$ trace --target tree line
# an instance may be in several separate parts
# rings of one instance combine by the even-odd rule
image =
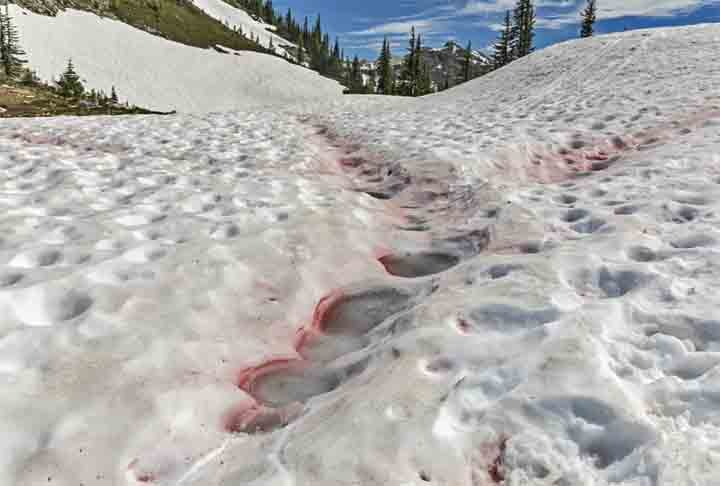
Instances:
[[[422,57],[422,39],[413,26],[410,31],[409,44],[401,66],[399,76],[396,76],[390,42],[385,36],[374,70],[363,74],[362,63],[356,56],[351,63],[347,63],[344,81],[347,87],[346,94],[375,94],[409,96],[420,96],[445,89],[450,88],[449,69],[445,68],[445,79],[441,86],[437,86],[430,78],[430,66],[427,66]],[[536,19],[536,10],[532,0],[517,0],[515,8],[506,12],[499,38],[494,46],[494,51],[491,57],[491,70],[500,68],[533,52],[534,46]],[[597,0],[586,0],[587,4],[581,15],[580,37],[591,37],[594,33],[594,25],[597,19]],[[472,65],[472,45],[469,41],[462,62],[460,78],[452,81],[459,84],[473,79],[474,75]]]
[[[492,58],[494,69],[498,69],[512,62],[529,54],[534,50],[533,43],[535,35],[536,13],[532,0],[518,0],[515,8],[506,12],[502,29],[498,40],[494,46],[494,52]],[[581,13],[582,19],[580,37],[591,37],[594,33],[594,25],[597,19],[597,0],[587,0],[587,5]]]
[[[347,66],[352,64],[345,58],[337,37],[332,43],[328,33],[323,31],[320,15],[316,17],[311,27],[309,18],[305,16],[302,23],[294,16],[291,7],[284,13],[275,10],[272,0],[237,0],[242,8],[252,15],[275,27],[278,35],[297,45],[296,59],[299,64],[308,66],[322,75],[341,81],[346,77]]]
[[[450,83],[449,76],[449,68],[446,66],[445,79],[441,86],[433,82],[431,75],[431,68],[423,58],[423,51],[422,36],[412,25],[409,37],[408,46],[396,76],[390,40],[385,37],[374,69],[364,76],[361,70],[361,63],[356,55],[349,68],[346,78],[347,94],[377,94],[403,96],[421,96],[448,88]],[[473,78],[473,68],[472,43],[468,42],[463,58],[459,79],[453,80],[457,83],[467,82]],[[364,77],[369,78],[365,82]]]

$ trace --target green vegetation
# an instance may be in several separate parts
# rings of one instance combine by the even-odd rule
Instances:
[[[377,63],[378,69],[378,75],[377,90],[378,94],[391,95],[395,92],[395,85],[394,74],[392,64],[392,56],[389,42],[386,35],[383,42],[383,46]]]
[[[316,16],[313,28],[309,27],[309,20],[306,16],[302,24],[294,17],[291,8],[284,14],[274,9],[272,0],[224,0],[229,4],[247,11],[253,17],[275,27],[278,35],[297,45],[296,53],[297,63],[307,66],[324,76],[344,82],[350,77],[351,64],[349,60],[345,60],[337,38],[332,46],[330,38],[323,30],[320,16]]]
[[[53,87],[39,83],[28,84],[22,83],[0,84],[0,118],[21,117],[77,116],[96,115],[126,115],[149,114],[163,114],[136,107],[105,102],[98,95],[91,92],[87,97],[79,98],[69,98],[61,96]],[[97,95],[99,99],[92,99]]]
[[[532,0],[518,0],[516,7],[513,13],[514,21],[514,35],[512,47],[513,47],[513,57],[516,59],[526,56],[534,50],[533,44],[535,23],[536,22],[535,9]]]
[[[6,3],[4,11],[0,10],[0,69],[2,72],[2,76],[8,79],[14,79],[21,75],[23,66],[27,62],[24,58],[25,53],[20,46],[19,41],[19,35],[14,25],[10,16],[7,4]]]
[[[507,11],[503,30],[501,32],[500,37],[495,45],[495,51],[493,57],[493,68],[498,69],[515,60],[528,55],[534,50],[533,43],[535,32],[534,32],[536,20],[535,9],[532,0],[518,0],[515,8],[512,13]]]
[[[422,40],[421,35],[417,34],[414,25],[411,30],[409,42],[408,52],[404,59],[400,81],[397,87],[398,94],[406,96],[422,96],[432,92],[432,83],[430,78],[429,67],[423,62],[421,53],[422,47]]]
[[[79,77],[75,71],[72,60],[69,60],[66,70],[61,75],[59,79],[56,83],[59,90],[59,95],[69,98],[80,98],[84,94],[85,89]]]
[[[586,8],[581,12],[582,18],[581,30],[580,34],[581,38],[590,37],[594,34],[594,24],[596,20],[596,16],[597,6],[596,0],[588,0],[587,3]]]
[[[508,64],[512,61],[512,52],[513,30],[511,15],[510,11],[506,11],[504,26],[499,39],[494,48],[493,61],[493,68],[498,69]]]
[[[101,7],[97,0],[72,0],[72,7],[105,16],[113,17],[132,26],[179,43],[202,48],[210,48],[219,44],[235,50],[249,50],[268,52],[266,49],[206,14],[189,0],[110,0],[108,6]],[[19,5],[39,13],[48,13],[45,11],[39,11],[32,1],[16,0]]]

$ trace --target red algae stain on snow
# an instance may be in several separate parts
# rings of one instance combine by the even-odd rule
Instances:
[[[299,329],[296,335],[294,345],[301,358],[277,358],[268,360],[258,365],[242,369],[237,375],[235,382],[236,386],[246,392],[253,400],[240,403],[228,411],[222,419],[222,426],[225,431],[232,433],[256,433],[274,430],[285,426],[302,412],[302,404],[299,402],[277,407],[265,404],[259,389],[266,379],[278,376],[299,376],[311,366],[310,361],[302,357],[303,349],[311,342],[313,337],[323,333],[326,321],[336,305],[343,300],[343,291],[335,290],[320,299],[315,308],[310,326]]]
[[[496,456],[492,462],[488,467],[488,474],[493,482],[499,484],[503,482],[505,478],[504,456],[507,448],[507,438],[503,438],[498,446],[498,451]]]
[[[342,290],[338,289],[332,291],[321,299],[316,306],[313,316],[312,325],[311,324],[312,329],[322,332],[326,332],[326,324],[333,312],[344,299],[345,294]]]
[[[155,482],[158,478],[154,473],[141,471],[135,471],[138,467],[139,463],[139,459],[136,458],[128,464],[128,469],[134,476],[136,481],[140,483],[150,483]]]
[[[288,424],[301,413],[303,407],[299,404],[293,404],[279,408],[268,407],[254,402],[244,402],[237,405],[224,414],[222,421],[222,426],[225,431],[231,433],[245,433],[252,434],[256,433],[267,432],[281,428]]]
[[[326,324],[339,304],[343,302],[345,295],[342,290],[336,289],[320,299],[314,310],[311,323],[309,327],[302,327],[297,331],[295,339],[294,348],[299,355],[304,358],[305,351],[312,343],[316,339],[327,332]]]
[[[259,365],[241,370],[237,377],[236,382],[237,387],[245,391],[251,396],[256,399],[255,387],[260,379],[269,375],[290,371],[295,372],[300,371],[306,366],[303,360],[295,358],[285,358],[281,359],[275,359],[269,360]]]
[[[505,463],[505,455],[507,447],[508,437],[501,437],[497,443],[491,443],[483,444],[480,448],[477,458],[472,461],[471,476],[471,484],[474,486],[486,486],[490,484],[502,484],[505,480],[506,476]]]

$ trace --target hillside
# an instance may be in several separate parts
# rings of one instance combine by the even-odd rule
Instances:
[[[426,97],[341,96],[210,114],[3,120],[0,140],[0,484],[16,486],[287,486],[714,486],[720,476],[720,296],[720,93],[719,24],[622,33],[557,44],[460,86]],[[78,69],[93,73],[91,44],[111,58],[100,33],[134,41],[127,25],[70,10],[52,20],[27,14],[25,28],[49,33],[50,43],[72,38],[61,30],[94,34],[67,48],[87,60]],[[141,60],[161,77],[188,69],[167,49]],[[198,64],[239,57],[198,50]],[[153,52],[150,41],[125,47],[133,53]]]
[[[19,84],[15,85],[0,84],[0,118],[21,117],[76,116],[146,114],[162,114],[139,108],[110,103],[102,104],[88,99],[77,100],[63,97],[50,87],[42,84],[24,85]]]
[[[113,84],[131,104],[159,111],[181,111],[206,112],[264,105],[281,105],[308,99],[325,99],[341,94],[341,86],[336,82],[323,78],[313,71],[292,64],[278,57],[251,51],[235,51],[225,48],[224,53],[185,45],[139,30],[117,20],[100,17],[92,13],[69,9],[59,12],[55,17],[36,14],[11,5],[11,10],[20,31],[22,45],[27,52],[30,65],[43,80],[51,80],[61,73],[68,59],[72,59],[88,87],[108,91]]]
[[[216,18],[207,14],[190,0],[26,0],[16,0],[14,3],[30,11],[41,14],[55,16],[68,9],[81,10],[122,22],[136,28],[186,45],[204,48],[210,48],[216,45],[222,45],[235,50],[250,50],[264,52],[262,47],[235,32]]]
[[[458,45],[457,43],[451,41],[439,48],[423,48],[421,51],[421,58],[424,64],[430,67],[430,73],[433,84],[439,88],[444,88],[446,81],[451,87],[463,82],[463,67],[467,53],[467,49]],[[490,69],[491,61],[486,55],[478,51],[473,50],[470,54],[471,58],[471,78],[475,78],[487,73]]]

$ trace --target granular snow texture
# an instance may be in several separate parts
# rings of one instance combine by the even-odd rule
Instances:
[[[360,97],[267,110],[193,116],[5,121],[0,134],[0,484],[11,486],[60,485],[447,486],[536,485],[711,486],[720,478],[720,289],[720,62],[716,54],[719,26],[629,32],[556,45],[458,88],[421,99]]]

